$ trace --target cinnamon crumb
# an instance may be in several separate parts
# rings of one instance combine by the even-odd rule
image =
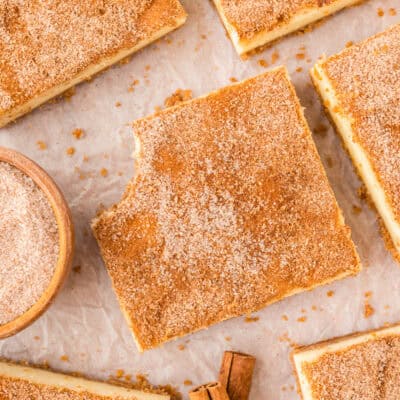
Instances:
[[[121,107],[122,103],[121,105],[121,102],[117,101],[115,104],[115,107]]]
[[[184,382],[183,382],[185,386],[189,386],[193,385],[193,382],[191,380],[187,379],[188,380],[184,380]]]
[[[132,56],[128,56],[119,61],[119,65],[122,65],[120,66],[128,64],[131,60]]]
[[[390,8],[389,11],[389,15],[392,16],[396,16],[397,14],[397,13],[396,9],[392,8]]]
[[[229,342],[233,339],[229,336],[228,336],[224,338],[226,339],[225,340],[228,342]]]
[[[34,336],[34,340],[38,341],[39,339],[40,341],[40,337],[38,336]]]
[[[45,142],[41,141],[37,141],[36,143],[38,147],[39,150],[46,150],[47,148],[47,146]]]
[[[259,317],[257,316],[254,317],[250,316],[246,316],[245,318],[245,322],[247,323],[251,323],[259,321]]]
[[[301,316],[303,317],[299,317],[297,320],[297,322],[303,323],[307,321],[307,317],[305,316]]]
[[[72,87],[64,92],[63,95],[62,95],[67,102],[71,100],[71,99],[76,93],[76,89],[74,85],[73,87]]]
[[[296,55],[296,59],[298,60],[302,60],[305,59],[305,54],[303,53],[297,53]]]
[[[384,15],[384,10],[382,8],[378,8],[377,10],[377,14],[379,17],[383,17]]]
[[[281,317],[283,321],[288,321],[289,318],[288,317],[285,313],[284,315],[281,316],[283,317]]]
[[[364,316],[366,319],[371,317],[375,312],[375,309],[369,304],[368,300],[366,300],[364,306]]]
[[[238,82],[238,79],[234,77],[230,77],[229,79],[231,83],[232,82],[233,83]]]
[[[298,347],[298,344],[289,337],[287,332],[284,333],[284,334],[280,336],[278,340],[281,342],[285,342],[288,343],[291,348],[295,348]]]
[[[334,295],[334,291],[331,290],[327,292],[327,296],[329,297],[333,297]]]
[[[76,150],[75,149],[74,147],[70,147],[66,150],[66,154],[69,156],[70,156],[74,155]]]
[[[103,177],[107,177],[108,175],[108,170],[106,168],[102,168],[100,171],[100,175]]]
[[[173,94],[165,99],[164,104],[167,107],[171,107],[177,105],[181,103],[189,100],[192,99],[192,91],[190,90],[177,89]]]
[[[279,60],[280,56],[278,52],[279,51],[274,51],[272,54],[271,59],[271,63],[274,64],[275,62]]]
[[[82,129],[78,128],[72,131],[72,135],[77,139],[78,139],[78,140],[82,138],[84,134],[84,131]]]
[[[180,344],[179,346],[178,344],[178,349],[181,351],[185,350],[186,346],[182,344]]]
[[[259,61],[258,59],[258,64],[262,67],[267,68],[268,66],[268,64],[266,60],[264,59],[260,59]]]
[[[62,355],[60,358],[61,361],[65,362],[69,362],[69,357],[66,355]]]
[[[124,375],[124,370],[122,369],[118,369],[116,372],[116,377],[119,379],[123,377]]]
[[[302,67],[297,67],[296,70],[296,72],[300,73],[301,71],[302,73],[303,69]]]
[[[352,41],[348,41],[345,46],[346,48],[350,47],[355,43]]]

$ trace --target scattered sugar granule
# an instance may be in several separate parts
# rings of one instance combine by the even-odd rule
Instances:
[[[382,8],[378,8],[377,10],[377,14],[379,17],[383,17],[384,15],[384,10]]]
[[[5,162],[0,162],[0,301],[0,325],[4,325],[20,316],[35,304],[48,286],[55,271],[59,252],[59,236],[57,222],[51,206],[45,194],[34,182],[31,178],[16,168]]]
[[[329,297],[333,297],[334,295],[334,291],[331,290],[327,292],[327,296]]]

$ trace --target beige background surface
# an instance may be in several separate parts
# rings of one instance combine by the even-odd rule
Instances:
[[[51,366],[66,371],[78,371],[96,378],[106,378],[121,368],[128,374],[145,373],[154,384],[174,384],[186,394],[190,387],[182,385],[185,379],[199,384],[216,378],[223,350],[234,349],[254,354],[258,359],[251,399],[256,400],[280,400],[299,399],[294,389],[295,382],[289,362],[290,342],[306,344],[355,331],[378,327],[386,322],[400,321],[400,270],[386,250],[378,232],[376,216],[356,195],[360,184],[349,161],[331,127],[325,134],[314,134],[319,151],[366,268],[359,276],[288,299],[255,314],[260,320],[246,324],[244,317],[231,320],[146,353],[139,354],[120,311],[88,224],[101,204],[108,206],[118,200],[128,180],[134,173],[132,157],[133,141],[128,122],[151,113],[177,88],[192,89],[195,97],[228,84],[230,76],[241,79],[266,71],[258,62],[261,58],[270,63],[273,52],[277,51],[281,57],[274,65],[287,64],[312,130],[322,125],[329,126],[316,95],[311,86],[307,71],[321,53],[332,54],[342,49],[348,41],[358,41],[400,21],[400,0],[373,0],[329,18],[311,32],[287,38],[247,61],[241,61],[227,38],[215,10],[208,0],[182,0],[189,14],[187,24],[178,31],[135,55],[129,64],[113,68],[91,82],[80,85],[70,101],[63,100],[45,106],[0,131],[0,144],[17,149],[38,162],[51,173],[66,195],[74,215],[77,237],[77,252],[74,265],[82,267],[80,273],[72,272],[65,287],[48,312],[36,323],[15,337],[0,342],[0,356],[39,363],[47,360]],[[364,316],[364,293],[372,291],[370,302],[376,312],[368,320]],[[79,142],[70,133],[76,128],[84,129],[85,135]],[[304,44],[307,58],[300,60],[295,57]],[[47,150],[39,150],[37,143],[39,139],[47,144]],[[71,157],[66,154],[67,147],[76,147],[76,153]],[[398,16],[389,16],[389,7],[397,8]],[[135,79],[140,80],[132,93],[128,89]],[[363,209],[358,215],[352,211],[353,204]],[[384,17],[378,17],[377,11],[380,7],[385,11]],[[102,167],[108,170],[107,178],[100,175]],[[61,361],[62,355],[67,355],[70,361]],[[305,322],[297,322],[303,315],[307,318]],[[327,297],[327,291],[333,291],[333,297]],[[295,72],[300,65],[304,72]]]

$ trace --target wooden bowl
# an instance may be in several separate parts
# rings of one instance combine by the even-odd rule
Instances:
[[[40,167],[33,161],[16,151],[2,147],[0,147],[0,161],[6,162],[28,175],[46,195],[51,205],[55,215],[58,226],[59,236],[59,256],[55,271],[49,285],[36,303],[23,314],[7,324],[0,326],[0,339],[8,337],[15,334],[25,328],[36,320],[49,306],[59,291],[68,274],[72,262],[74,247],[74,230],[70,211],[65,199],[60,190],[50,176]]]

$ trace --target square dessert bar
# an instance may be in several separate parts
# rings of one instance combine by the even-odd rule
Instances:
[[[400,109],[400,25],[396,25],[384,32],[346,49],[339,54],[323,60],[313,67],[311,72],[312,78],[328,112],[334,123],[375,206],[381,217],[385,227],[392,240],[389,247],[393,248],[396,258],[400,257]]]
[[[8,0],[0,2],[0,127],[35,108],[51,98],[60,94],[68,89],[152,42],[176,28],[185,22],[186,14],[178,0],[121,0],[117,1],[105,0],[53,0],[31,1]]]
[[[155,394],[114,385],[103,382],[94,381],[75,376],[67,375],[33,367],[2,361],[0,363],[0,398],[3,400],[101,400],[169,400],[171,396],[167,395]]]
[[[360,2],[360,0],[242,0],[213,0],[216,6],[227,31],[238,53],[242,55],[256,48],[269,43],[279,38],[302,28],[342,9]]]
[[[292,359],[297,377],[302,400],[400,400],[400,325],[388,328],[357,334],[324,342],[295,350],[292,355]]]
[[[101,214],[93,223],[93,228],[120,304],[141,350],[154,347],[166,341],[201,329],[223,320],[258,310],[287,296],[357,273],[360,269],[360,262],[346,225],[329,184],[298,100],[285,68],[281,67],[267,73],[171,108],[133,123],[138,146],[138,174],[119,204]]]

